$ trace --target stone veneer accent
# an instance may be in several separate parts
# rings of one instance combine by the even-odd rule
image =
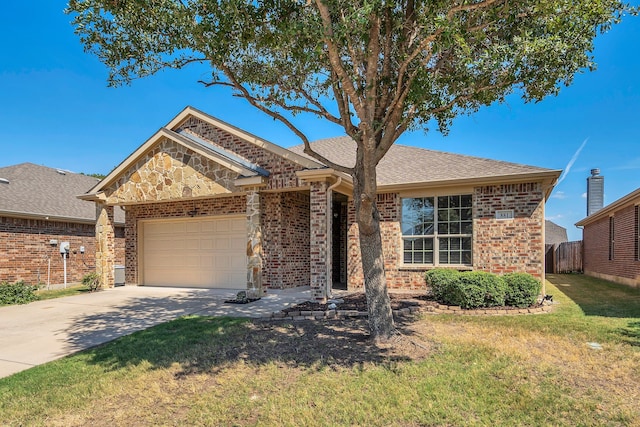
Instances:
[[[133,166],[120,176],[118,180],[106,189],[107,200],[108,204],[127,203],[133,203],[174,200],[195,197],[211,196],[237,191],[234,181],[238,178],[239,174],[166,138],[165,138]]]
[[[544,279],[544,195],[541,183],[527,183],[477,187],[473,191],[474,226],[473,237],[473,269],[500,274],[512,272],[526,272],[539,279]],[[398,193],[378,194],[377,206],[381,217],[381,228],[387,285],[389,289],[425,289],[424,272],[433,267],[402,266],[401,202]],[[348,289],[356,289],[364,287],[358,233],[353,203],[350,201],[348,219]],[[511,220],[495,220],[495,210],[514,209],[515,218]]]
[[[192,117],[181,125],[180,130],[186,130],[212,143],[232,152],[237,155],[269,171],[269,175],[266,190],[280,189],[298,187],[301,185],[295,172],[304,169],[301,166],[274,153],[268,151],[254,144],[250,143],[199,119]]]
[[[96,203],[96,215],[97,219],[95,229],[97,244],[95,256],[96,268],[96,272],[100,279],[100,282],[103,287],[113,287],[115,283],[114,271],[115,261],[115,240],[114,217],[114,207],[106,205],[102,203]]]
[[[247,188],[246,201],[247,227],[247,245],[246,249],[247,261],[247,283],[248,297],[253,298],[263,296],[263,242],[262,219],[261,215],[262,209],[261,196],[257,188],[251,189]]]
[[[194,215],[222,215],[243,213],[247,215],[247,287],[259,286],[276,287],[309,286],[309,196],[302,193],[262,193],[263,190],[302,186],[295,173],[303,168],[295,163],[195,118],[191,118],[182,125],[181,130],[194,134],[215,146],[231,151],[235,155],[270,171],[266,186],[259,189],[241,189],[235,186],[238,174],[166,138],[162,140],[117,179],[105,192],[108,204],[126,204],[126,284],[139,283],[138,264],[138,221],[142,219],[187,217]],[[241,191],[248,193],[237,196],[230,195]],[[211,197],[228,193],[229,197]]]

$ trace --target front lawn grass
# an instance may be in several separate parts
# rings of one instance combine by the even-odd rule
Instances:
[[[86,286],[79,284],[72,284],[74,285],[69,285],[65,288],[55,289],[39,289],[34,293],[38,296],[38,300],[46,300],[64,297],[82,294],[89,292]]]
[[[640,291],[577,275],[550,276],[547,290],[556,303],[551,314],[516,316],[477,316],[425,315],[417,320],[399,323],[404,338],[389,346],[376,346],[364,337],[367,324],[362,320],[325,322],[265,323],[239,319],[190,316],[145,330],[84,352],[13,375],[0,381],[0,425],[87,425],[230,425],[329,426],[356,425],[379,426],[468,425],[640,426]],[[598,342],[603,350],[594,350],[588,343]]]

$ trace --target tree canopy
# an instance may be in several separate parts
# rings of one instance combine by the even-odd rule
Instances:
[[[73,22],[87,50],[97,55],[110,69],[109,83],[116,86],[167,68],[181,68],[193,62],[205,62],[211,64],[212,76],[205,84],[230,86],[240,95],[270,115],[276,114],[306,142],[306,137],[294,125],[288,113],[311,113],[343,127],[348,135],[359,141],[363,132],[371,133],[378,144],[376,156],[378,160],[407,128],[423,127],[433,118],[445,132],[455,115],[476,111],[480,106],[499,101],[515,90],[520,90],[525,100],[539,100],[550,94],[557,94],[561,84],[569,85],[577,71],[595,68],[591,54],[595,36],[615,23],[629,7],[618,0],[462,0],[455,1],[307,0],[218,1],[214,0],[70,0],[69,11],[76,13]]]

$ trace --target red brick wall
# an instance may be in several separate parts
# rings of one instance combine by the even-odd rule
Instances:
[[[262,221],[263,227],[265,264],[263,274],[263,284],[268,287],[275,288],[286,288],[309,285],[309,195],[302,193],[265,193],[264,198],[263,214]]]
[[[327,190],[330,185],[326,182],[311,182],[310,205],[310,282],[312,299],[321,300],[325,298],[327,294],[326,290],[328,277],[326,272],[332,270],[332,259],[328,256],[327,247],[328,241],[327,216],[328,212],[327,199]]]
[[[297,286],[307,286],[309,282],[309,196],[301,193],[264,193],[263,210],[264,267],[263,274],[263,285],[272,288],[285,288]],[[244,195],[228,197],[163,203],[152,203],[126,206],[126,262],[125,279],[127,284],[138,284],[137,240],[138,232],[138,220],[168,218],[190,218],[189,212],[197,209],[197,216],[208,216],[238,214],[246,214],[246,199]]]
[[[512,184],[478,187],[474,189],[473,207],[474,211],[473,249],[474,269],[500,274],[511,272],[526,272],[538,278],[544,278],[544,196],[541,183],[528,183],[526,184]],[[515,218],[506,220],[495,219],[496,210],[513,210]]]
[[[474,218],[473,269],[488,271],[499,274],[516,271],[529,273],[540,279],[544,275],[544,238],[543,234],[544,214],[544,196],[541,185],[537,183],[477,187],[473,190]],[[381,228],[387,285],[391,289],[425,289],[424,274],[428,267],[412,267],[402,265],[401,206],[401,197],[397,194],[378,194],[377,206],[381,217]],[[349,207],[348,260],[349,288],[361,288],[363,284],[360,251],[354,205],[350,202]],[[495,210],[514,209],[514,220],[495,220]]]
[[[13,282],[22,280],[29,284],[47,284],[49,261],[51,261],[50,280],[51,285],[64,283],[63,260],[59,251],[59,243],[69,241],[71,252],[67,261],[67,283],[80,282],[84,275],[95,271],[95,225],[89,224],[18,218],[0,217],[0,282]],[[124,263],[124,227],[116,227],[116,262],[120,264]],[[53,247],[49,244],[50,240],[57,240],[57,244]],[[80,245],[85,247],[84,258],[80,251]]]
[[[126,223],[125,227],[126,243],[125,282],[129,284],[138,284],[137,240],[138,236],[138,221],[145,219],[178,218],[191,218],[190,212],[196,211],[195,216],[205,216],[239,214],[246,214],[246,196],[236,196],[223,198],[201,199],[163,203],[151,203],[126,206]]]
[[[304,169],[302,167],[293,162],[289,161],[278,155],[265,150],[260,147],[245,141],[233,135],[196,118],[191,117],[180,127],[194,133],[205,139],[230,151],[269,171],[270,173],[267,189],[278,189],[299,186],[298,179],[294,172]]]
[[[378,194],[377,205],[381,219],[381,230],[385,268],[388,289],[425,289],[424,274],[425,268],[409,268],[401,266],[402,254],[402,244],[400,223],[401,211],[401,204],[400,197],[397,193]],[[358,227],[355,221],[355,208],[353,202],[349,202],[348,225],[349,229],[348,236],[348,289],[363,288],[364,282],[361,261],[360,246],[358,236]]]
[[[593,223],[586,225],[583,232],[584,247],[583,252],[583,266],[586,274],[606,275],[608,279],[636,285],[640,287],[640,261],[635,259],[635,206],[627,206],[613,213],[614,227],[614,237],[615,243],[613,260],[609,260],[609,216],[605,217]]]

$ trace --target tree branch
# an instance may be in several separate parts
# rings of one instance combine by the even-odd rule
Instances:
[[[324,164],[334,169],[351,175],[354,169],[337,164],[316,152],[311,148],[310,143],[306,135],[289,120],[277,112],[270,109],[262,104],[239,82],[230,68],[223,64],[220,67],[229,80],[232,87],[240,92],[242,97],[246,99],[251,105],[284,124],[303,141],[305,153]]]
[[[333,40],[333,35],[332,22],[330,12],[323,0],[315,0],[315,2],[321,17],[324,31],[324,40],[326,44],[328,57],[332,69],[336,74],[340,81],[343,89],[351,103],[354,107],[359,117],[366,117],[365,110],[354,86],[352,80],[348,75],[342,63],[340,52]]]
[[[372,126],[375,121],[375,117],[377,102],[378,74],[378,64],[380,53],[380,20],[375,12],[371,12],[369,19],[370,26],[369,35],[369,42],[367,48],[367,53],[368,59],[366,65],[365,86],[365,98],[366,116],[364,117],[366,120],[365,126]],[[373,128],[368,130],[374,134],[375,130]]]

